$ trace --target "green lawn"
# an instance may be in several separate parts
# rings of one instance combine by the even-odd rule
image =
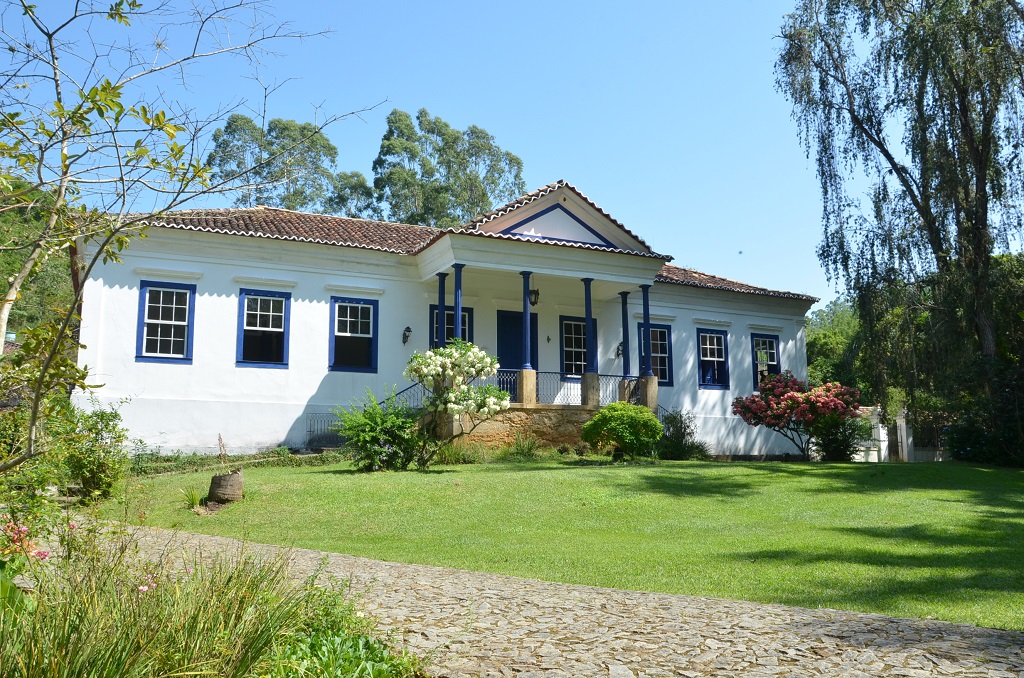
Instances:
[[[245,473],[246,499],[211,516],[196,516],[182,507],[180,488],[195,486],[205,493],[210,473],[158,477],[133,483],[132,499],[140,501],[146,524],[397,561],[447,566],[563,582],[921,617],[1024,630],[1024,471],[947,464],[859,465],[664,462],[655,466],[595,466],[546,463],[444,467],[430,472],[359,474],[346,467],[247,469]]]

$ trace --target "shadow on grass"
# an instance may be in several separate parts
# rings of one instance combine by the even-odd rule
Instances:
[[[430,468],[426,470],[411,469],[407,471],[366,471],[350,468],[342,469],[325,469],[314,471],[313,474],[349,475],[353,476],[360,475],[369,475],[373,473],[407,473],[429,475],[439,475],[457,473],[457,469],[445,468]]]

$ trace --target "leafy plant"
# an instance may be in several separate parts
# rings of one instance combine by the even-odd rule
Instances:
[[[101,407],[94,400],[91,410],[83,410],[66,400],[58,412],[61,418],[50,424],[57,427],[54,443],[62,449],[64,459],[70,478],[80,483],[86,497],[107,497],[116,483],[127,475],[128,468],[128,454],[125,448],[128,438],[127,430],[121,426],[121,415],[115,407]]]
[[[538,438],[531,434],[517,431],[513,442],[502,450],[498,457],[501,461],[529,461],[536,460],[541,446]]]
[[[601,408],[582,428],[582,439],[596,449],[613,444],[632,459],[642,455],[653,455],[654,446],[663,436],[663,428],[657,418],[647,407],[623,402],[616,402]]]
[[[199,491],[193,486],[181,489],[180,491],[183,496],[184,507],[189,510],[197,510],[201,505],[202,501],[202,497]]]
[[[663,425],[664,433],[659,445],[659,455],[661,459],[672,460],[705,460],[709,458],[711,449],[710,444],[697,438],[696,421],[695,415],[688,411],[675,410],[667,413],[664,417]]]
[[[395,391],[391,391],[382,403],[378,402],[372,392],[367,390],[366,400],[349,408],[337,408],[338,421],[333,427],[345,440],[345,447],[350,450],[357,468],[364,471],[393,470],[407,470],[425,443],[419,430],[418,418],[415,412],[397,402]]]

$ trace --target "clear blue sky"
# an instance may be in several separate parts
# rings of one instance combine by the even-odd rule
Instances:
[[[413,113],[422,106],[460,129],[475,123],[491,132],[501,146],[523,158],[528,190],[564,178],[659,251],[674,256],[675,264],[761,286],[810,294],[827,301],[836,297],[815,256],[820,236],[820,197],[813,163],[802,150],[786,99],[774,89],[774,63],[781,43],[775,36],[793,0],[749,0],[737,2],[485,2],[317,2],[272,0],[278,18],[306,31],[332,29],[330,36],[277,44],[278,57],[267,59],[260,72],[265,83],[291,79],[269,99],[269,116],[309,121],[318,114],[339,114],[380,103],[373,111],[333,124],[326,133],[339,148],[338,169],[358,170],[370,177],[388,112],[396,107]],[[198,101],[224,103],[240,99],[259,100],[261,89],[219,63],[216,70],[195,70],[191,81]]]

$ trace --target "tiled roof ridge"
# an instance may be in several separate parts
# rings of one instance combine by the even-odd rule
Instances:
[[[260,209],[281,212],[294,215],[308,216],[320,218],[337,219],[410,228],[428,231],[439,231],[443,230],[435,227],[418,224],[411,224],[403,222],[396,222],[378,219],[369,219],[365,218],[304,211],[274,206],[258,205],[253,208],[239,208],[242,209]]]
[[[783,298],[797,299],[815,302],[819,301],[819,298],[809,295],[760,287],[691,269],[665,264],[655,277],[655,281],[673,284],[686,285],[711,289],[715,289]],[[682,274],[685,278],[677,275]]]
[[[480,226],[503,215],[525,206],[563,187],[570,190],[606,218],[653,253],[652,249],[641,237],[634,233],[623,224],[617,220],[576,187],[563,179],[553,182],[513,200],[508,203],[474,219],[463,226],[463,230],[475,230]]]

